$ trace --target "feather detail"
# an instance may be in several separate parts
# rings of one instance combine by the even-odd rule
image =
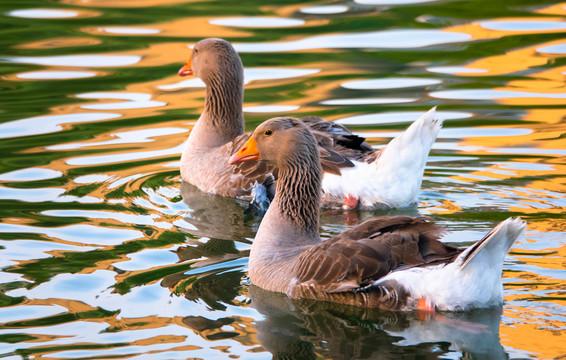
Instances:
[[[301,254],[295,266],[294,275],[297,280],[294,285],[294,294],[300,297],[302,292],[309,293],[309,288],[314,287],[320,292],[333,293],[348,291],[369,291],[375,281],[402,267],[418,266],[441,261],[451,261],[458,255],[459,251],[440,242],[439,238],[445,232],[428,218],[415,218],[407,216],[392,216],[371,219],[352,229],[312,247]]]

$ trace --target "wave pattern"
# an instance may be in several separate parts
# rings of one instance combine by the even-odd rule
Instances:
[[[339,2],[237,2],[178,0],[52,0],[2,3],[0,101],[0,358],[155,359],[375,358],[378,354],[387,358],[558,358],[566,353],[565,341],[547,341],[565,331],[566,185],[566,145],[564,138],[566,51],[566,4],[549,1],[529,2],[403,0]],[[393,212],[430,216],[453,231],[445,240],[461,247],[479,239],[496,222],[511,216],[522,216],[529,224],[526,234],[510,253],[504,268],[505,308],[459,314],[442,314],[424,319],[416,315],[354,309],[337,305],[294,301],[256,288],[246,280],[247,256],[260,220],[244,216],[245,203],[201,193],[180,180],[178,167],[182,145],[203,107],[204,85],[198,79],[179,79],[175,73],[189,55],[189,46],[204,37],[223,37],[234,43],[245,65],[245,117],[248,131],[268,117],[316,115],[341,122],[379,148],[435,104],[446,120],[428,161],[418,206]],[[326,238],[382,212],[346,212],[328,209],[321,217],[321,231]]]

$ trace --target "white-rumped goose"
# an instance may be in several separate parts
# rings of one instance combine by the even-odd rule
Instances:
[[[280,169],[275,198],[263,218],[252,246],[249,261],[249,276],[252,283],[265,289],[284,293],[293,298],[309,298],[369,307],[380,307],[395,310],[425,309],[456,310],[491,307],[502,303],[503,295],[501,276],[505,255],[527,225],[518,218],[502,221],[482,239],[465,250],[456,249],[439,241],[445,230],[425,217],[395,216],[373,218],[335,237],[321,242],[318,231],[322,181],[323,174],[319,159],[319,151],[316,140],[309,128],[300,120],[292,118],[273,118],[259,125],[245,145],[230,159],[232,164],[261,158]]]
[[[195,75],[206,84],[206,92],[204,110],[190,133],[181,157],[181,174],[183,180],[196,186],[203,191],[229,197],[248,198],[253,188],[260,203],[268,201],[257,194],[272,194],[274,190],[272,174],[278,177],[273,166],[260,161],[248,162],[234,166],[227,166],[227,159],[249,138],[249,134],[244,134],[243,101],[243,65],[237,53],[228,41],[211,38],[200,41],[194,46],[190,59],[178,72],[180,76]],[[382,149],[374,150],[363,138],[353,134],[342,125],[315,117],[301,118],[311,129],[317,139],[324,176],[322,183],[323,205],[329,206],[344,205],[348,208],[388,208],[405,207],[416,203],[428,154],[441,127],[441,121],[435,118],[435,109],[432,109],[417,120],[404,132]]]

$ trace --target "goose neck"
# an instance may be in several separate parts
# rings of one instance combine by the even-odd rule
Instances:
[[[273,205],[277,208],[281,216],[292,223],[297,229],[306,236],[318,239],[321,184],[322,173],[318,160],[314,166],[316,171],[310,168],[312,166],[303,158],[288,163],[285,167],[281,168],[277,185],[276,194]]]
[[[210,77],[206,83],[205,107],[204,112],[205,116],[211,123],[214,128],[230,140],[244,133],[244,122],[242,110],[243,104],[243,85],[242,76],[220,76],[216,75]]]

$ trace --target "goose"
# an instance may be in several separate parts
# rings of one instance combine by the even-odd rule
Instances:
[[[465,250],[452,247],[439,241],[445,230],[428,218],[399,215],[372,218],[332,238],[322,241],[319,234],[319,217],[323,174],[316,140],[308,126],[298,119],[288,117],[272,118],[259,125],[244,146],[229,159],[232,164],[260,159],[271,163],[280,170],[274,199],[262,220],[251,248],[248,269],[251,283],[264,289],[287,294],[291,298],[307,298],[367,307],[376,307],[392,310],[444,310],[451,311],[493,307],[503,303],[503,291],[501,276],[505,255],[526,227],[526,223],[519,218],[510,218],[498,224],[483,238]]]
[[[189,59],[178,72],[179,76],[193,75],[201,79],[206,85],[204,109],[189,135],[181,156],[180,169],[182,180],[194,185],[202,191],[229,197],[247,199],[254,198],[260,209],[265,209],[273,196],[277,171],[272,165],[260,161],[248,162],[232,166],[227,165],[228,158],[249,139],[250,134],[244,133],[243,101],[244,84],[243,65],[238,54],[230,43],[222,39],[208,38],[195,43]],[[310,116],[300,119],[310,127],[317,140],[324,175],[322,185],[324,206],[367,209],[407,207],[416,203],[428,154],[437,136],[442,124],[433,108],[418,119],[404,132],[380,150],[373,149],[365,140],[338,123],[326,121],[316,116]]]

